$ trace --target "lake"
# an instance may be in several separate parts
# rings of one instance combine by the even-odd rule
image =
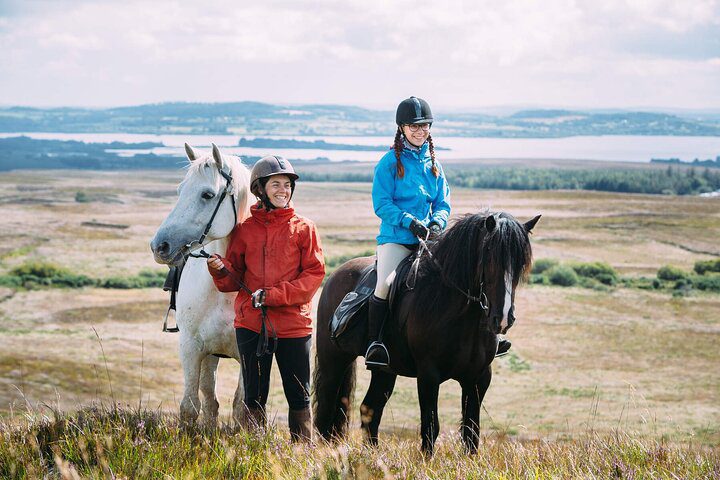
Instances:
[[[678,158],[687,162],[696,159],[714,159],[720,155],[720,137],[650,136],[579,136],[573,137],[540,139],[536,138],[509,139],[497,138],[439,137],[435,139],[435,145],[451,149],[437,152],[440,160],[466,159],[531,158],[647,162],[652,158]],[[163,156],[184,156],[183,143],[187,142],[196,147],[209,146],[212,141],[222,148],[224,152],[242,156],[262,156],[272,153],[291,159],[310,159],[325,157],[333,161],[351,160],[362,161],[376,161],[383,152],[363,152],[340,150],[300,149],[272,149],[237,147],[240,135],[163,135],[112,133],[99,134],[77,133],[1,133],[0,137],[9,137],[23,135],[38,139],[73,140],[88,142],[156,142],[165,145],[151,150],[136,150],[119,152],[125,155],[150,152]],[[392,137],[368,137],[264,136],[261,138],[284,139],[295,139],[308,141],[323,140],[329,143],[368,145],[391,145]],[[241,135],[247,138],[256,138],[249,135]]]

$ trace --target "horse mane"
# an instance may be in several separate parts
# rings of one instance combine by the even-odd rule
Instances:
[[[510,214],[503,212],[495,213],[484,211],[479,213],[463,215],[456,219],[450,227],[438,238],[437,242],[431,249],[433,255],[441,269],[442,279],[450,279],[455,284],[478,292],[481,279],[482,271],[481,258],[485,264],[484,268],[494,271],[510,271],[514,278],[527,279],[532,261],[532,252],[528,235],[523,226]],[[486,218],[491,215],[496,217],[496,226],[489,234],[484,226]],[[482,251],[483,245],[486,249],[484,256]]]
[[[232,187],[236,205],[238,224],[250,215],[249,189],[250,183],[250,171],[242,162],[240,158],[232,155],[221,154],[226,167],[229,169],[232,176]],[[198,158],[187,165],[187,171],[185,177],[178,186],[178,190],[193,177],[199,175],[203,177],[210,183],[214,185],[218,190],[224,186],[225,180],[218,172],[217,165],[211,153],[209,153]]]

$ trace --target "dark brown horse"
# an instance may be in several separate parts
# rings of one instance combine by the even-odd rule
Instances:
[[[507,213],[464,215],[430,245],[430,253],[422,255],[413,289],[404,293],[395,303],[393,317],[385,326],[384,340],[390,354],[391,363],[389,371],[373,371],[369,388],[361,406],[361,425],[371,443],[376,444],[383,410],[393,390],[397,375],[416,377],[421,416],[422,450],[431,455],[439,430],[437,410],[439,385],[449,379],[456,379],[462,387],[462,416],[461,433],[467,452],[476,452],[479,442],[479,423],[480,407],[491,380],[491,364],[497,348],[497,334],[506,332],[514,320],[513,305],[516,286],[530,270],[532,255],[528,235],[540,217],[538,216],[523,225]],[[355,361],[366,349],[365,322],[358,322],[355,332],[349,333],[341,346],[331,340],[328,325],[336,308],[346,294],[353,289],[363,269],[374,261],[374,257],[361,257],[345,263],[327,279],[319,302],[316,333],[317,341],[313,399],[316,429],[327,439],[342,437],[346,434],[355,379]]]

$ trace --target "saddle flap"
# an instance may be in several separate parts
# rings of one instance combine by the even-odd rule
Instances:
[[[362,272],[360,279],[353,290],[347,293],[334,312],[330,325],[331,338],[336,338],[343,334],[351,323],[353,318],[361,311],[374,291],[376,282],[377,274],[374,264],[367,266]]]
[[[356,318],[361,318],[360,312],[365,310],[370,297],[374,292],[377,276],[376,264],[372,264],[365,268],[362,272],[359,280],[353,290],[347,293],[336,309],[329,326],[332,339],[337,340],[354,322]],[[395,270],[396,274],[391,286],[388,298],[391,313],[393,310],[393,304],[403,291],[410,290],[407,281],[416,255],[411,255],[401,261]]]

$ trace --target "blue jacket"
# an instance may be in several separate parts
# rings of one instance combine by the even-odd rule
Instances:
[[[449,188],[442,168],[438,162],[439,176],[435,177],[431,171],[432,164],[427,141],[418,151],[405,147],[400,157],[405,171],[403,179],[398,177],[394,150],[388,151],[377,164],[374,171],[372,194],[374,211],[381,220],[380,232],[377,238],[378,244],[392,243],[407,244],[419,243],[408,227],[415,217],[426,226],[432,222],[438,223],[441,228],[445,228],[450,213],[449,196]]]

